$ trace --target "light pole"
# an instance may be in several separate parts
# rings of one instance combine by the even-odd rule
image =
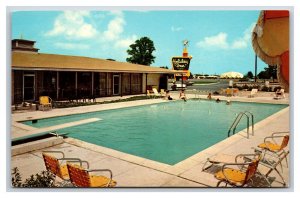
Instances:
[[[257,55],[255,55],[255,74],[254,79],[256,83],[257,81]]]

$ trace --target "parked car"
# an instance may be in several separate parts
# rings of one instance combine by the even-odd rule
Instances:
[[[188,80],[184,82],[186,85],[187,86],[191,86],[195,83],[193,82]]]
[[[181,82],[182,81],[176,81],[176,83],[175,81],[171,87],[173,91],[177,90],[178,89],[186,89],[187,84],[186,86],[186,84]]]

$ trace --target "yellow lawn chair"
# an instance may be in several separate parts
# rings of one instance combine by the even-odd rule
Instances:
[[[222,182],[225,183],[225,186],[230,185],[236,187],[242,187],[246,185],[251,181],[255,174],[256,174],[258,165],[262,155],[258,155],[254,154],[256,156],[249,161],[249,158],[244,158],[247,159],[244,163],[224,163],[221,170],[216,173],[215,174],[215,178],[219,180],[218,184],[217,182],[217,187],[220,187],[219,186]],[[237,167],[235,168],[232,167]]]
[[[116,186],[116,181],[112,180],[112,171],[108,169],[95,169],[93,170],[85,169],[75,164],[70,163],[72,162],[67,162],[67,166],[70,178],[71,183],[77,187],[112,187]],[[110,176],[109,178],[101,175],[93,175],[89,174],[92,172],[107,172],[111,175]]]
[[[47,108],[52,109],[52,99],[48,96],[40,96],[39,99],[40,108],[44,111],[46,106],[47,107],[49,107]]]
[[[286,154],[286,152],[285,150],[289,142],[289,132],[274,132],[271,136],[265,137],[264,142],[258,145],[258,147],[264,154],[263,158],[265,159],[266,154],[268,154],[274,157],[280,158],[282,156]],[[288,166],[287,157],[286,159],[285,157],[287,166]],[[281,140],[281,142],[279,143],[275,141]],[[281,134],[285,134],[286,135],[281,135]]]

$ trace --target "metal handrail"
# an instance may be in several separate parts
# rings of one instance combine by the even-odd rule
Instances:
[[[240,112],[235,119],[228,131],[228,138],[230,135],[231,130],[233,135],[234,133],[235,135],[235,132],[236,128],[239,123],[241,119],[244,115],[247,117],[247,137],[249,140],[249,117],[248,113],[249,114],[251,115],[252,127],[252,136],[254,136],[254,117],[252,113],[248,111],[243,111],[245,112]]]
[[[247,113],[251,115],[251,119],[252,129],[252,136],[254,136],[254,116],[251,112],[247,111],[244,111],[244,113]]]

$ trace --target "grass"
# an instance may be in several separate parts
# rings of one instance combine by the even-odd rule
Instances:
[[[56,101],[54,107],[57,108],[66,108],[82,106],[96,105],[101,104],[107,104],[112,103],[125,102],[130,101],[143,100],[150,99],[150,97],[146,96],[133,96],[133,97],[121,99],[108,101],[98,102],[62,102]]]
[[[218,82],[216,81],[199,81],[197,82],[198,81],[194,82],[194,86],[196,84],[210,84]]]

